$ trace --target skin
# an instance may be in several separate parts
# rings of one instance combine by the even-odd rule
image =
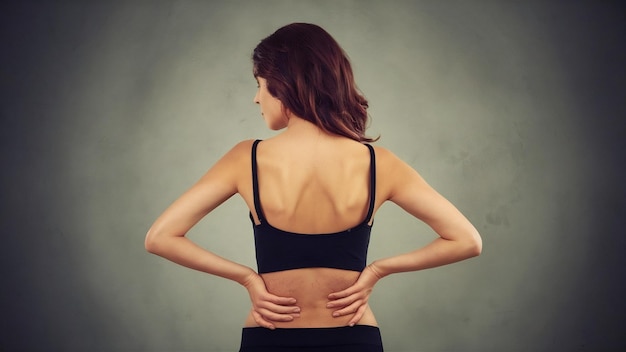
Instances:
[[[376,147],[376,177],[375,212],[386,200],[395,203],[408,213],[429,225],[440,236],[426,246],[410,252],[375,260],[361,272],[324,268],[303,268],[259,275],[253,269],[220,257],[192,242],[184,236],[200,219],[235,194],[239,194],[251,210],[255,223],[259,223],[254,207],[251,177],[251,140],[236,145],[203,175],[200,180],[174,202],[159,216],[146,235],[145,246],[148,251],[190,268],[236,281],[247,289],[252,305],[244,326],[260,326],[268,328],[331,327],[360,324],[376,326],[376,320],[367,302],[376,283],[385,276],[395,273],[421,270],[460,261],[481,254],[482,241],[475,227],[448,201],[427,184],[415,170],[384,148]],[[260,143],[257,152],[261,203],[268,222],[273,226],[287,231],[315,235],[342,231],[363,221],[367,213],[370,156],[367,148],[360,143],[344,137],[328,134],[313,124],[289,112],[282,103],[268,92],[265,79],[257,77],[259,85],[253,101],[260,106],[262,117],[270,129],[285,131]]]

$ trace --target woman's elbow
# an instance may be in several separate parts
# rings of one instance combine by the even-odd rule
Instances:
[[[470,257],[474,257],[480,255],[482,251],[482,239],[480,235],[477,230],[474,229],[471,234],[470,239],[468,242],[468,253]]]
[[[159,244],[158,236],[159,237],[151,228],[146,235],[145,237],[144,244],[145,249],[150,253],[155,254],[159,253],[158,252]]]

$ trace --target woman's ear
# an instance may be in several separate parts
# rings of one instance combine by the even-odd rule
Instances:
[[[293,115],[291,111],[281,102],[281,109],[283,114],[284,120],[285,118],[285,123],[289,123],[288,122]]]

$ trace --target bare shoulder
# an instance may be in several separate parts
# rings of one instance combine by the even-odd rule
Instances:
[[[233,168],[238,169],[235,171],[239,172],[242,171],[241,168],[247,169],[250,165],[251,155],[252,146],[255,140],[251,139],[241,141],[235,144],[222,158],[226,162]]]
[[[377,164],[388,164],[389,162],[393,162],[400,159],[391,151],[386,148],[380,146],[374,145],[372,145],[375,151]]]
[[[255,140],[251,139],[247,140],[241,141],[234,145],[231,149],[226,155],[235,158],[239,159],[248,157],[249,159],[252,146]]]
[[[245,171],[250,168],[250,153],[254,140],[245,140],[236,144],[217,161],[201,179],[200,184],[205,183],[220,184],[224,187],[230,188],[234,193],[238,190],[242,177],[245,177]]]
[[[234,145],[229,151],[224,154],[216,164],[215,167],[225,167],[229,169],[236,168],[235,172],[241,171],[237,169],[249,164],[251,150],[254,140],[244,140]]]
[[[393,152],[383,147],[375,146],[377,177],[377,186],[385,200],[390,200],[395,202],[399,200],[398,195],[405,194],[408,190],[423,189],[423,187],[428,187],[426,183],[416,170],[407,163],[401,159]]]
[[[374,146],[377,169],[377,174],[387,178],[395,180],[399,177],[405,176],[404,173],[414,174],[418,173],[414,169],[394,153],[388,149],[380,146]]]

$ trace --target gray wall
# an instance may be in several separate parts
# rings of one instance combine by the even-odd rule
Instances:
[[[182,268],[143,251],[143,235],[158,214],[237,141],[271,136],[252,101],[255,89],[249,58],[255,43],[282,25],[300,20],[320,24],[335,36],[352,58],[358,84],[371,103],[371,134],[381,134],[380,143],[413,165],[429,182],[467,214],[484,236],[483,256],[447,267],[389,277],[379,283],[372,300],[388,351],[569,351],[624,347],[624,260],[625,190],[620,166],[625,162],[624,11],[617,2],[433,1],[187,1],[67,2],[3,2],[0,9],[1,219],[2,317],[0,351],[232,351],[237,348],[242,320],[248,308],[247,292],[234,283]],[[203,220],[189,237],[220,255],[254,266],[251,229],[244,203],[237,196]],[[369,260],[419,247],[434,238],[430,230],[389,203],[377,213]]]

